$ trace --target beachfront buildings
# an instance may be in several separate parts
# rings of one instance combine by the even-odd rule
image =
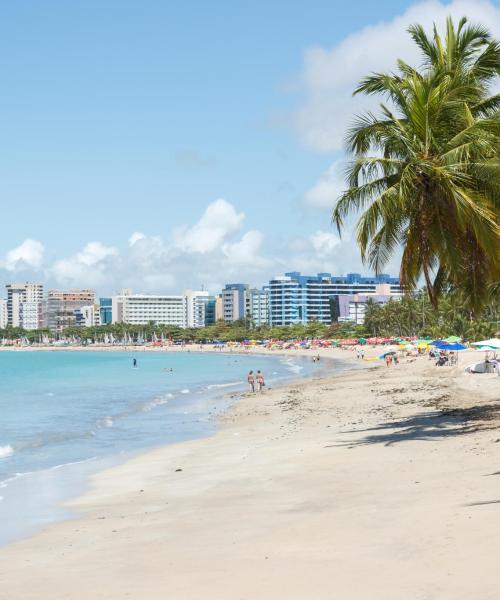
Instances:
[[[366,310],[369,301],[379,304],[385,304],[391,299],[399,299],[402,295],[394,293],[392,294],[371,294],[338,295],[334,297],[332,309],[333,320],[340,322],[350,322],[357,325],[361,325],[364,323]]]
[[[187,290],[183,293],[186,299],[186,321],[187,327],[191,327],[198,328],[213,324],[215,321],[215,305],[216,301],[215,297],[210,295],[208,291],[199,291]]]
[[[222,320],[230,322],[242,319],[249,319],[256,326],[267,324],[269,320],[269,292],[266,287],[265,289],[252,288],[247,284],[238,283],[236,284],[227,284],[221,293],[222,309]]]
[[[7,300],[5,299],[0,298],[0,329],[3,329],[7,327],[8,320],[7,317]]]
[[[224,321],[231,322],[243,319],[247,316],[246,308],[247,304],[247,295],[249,287],[248,284],[236,283],[227,284],[221,293],[222,305],[222,317]]]
[[[99,309],[100,313],[99,317],[101,326],[102,325],[112,324],[112,297],[100,297],[99,300]]]
[[[100,304],[92,304],[79,307],[80,308],[75,309],[75,315],[76,325],[84,327],[92,327],[101,325],[100,312]]]
[[[372,277],[365,277],[355,273],[350,273],[345,276],[333,276],[329,273],[320,273],[314,276],[302,275],[298,272],[291,272],[281,276],[277,276],[269,282],[269,321],[272,326],[283,326],[297,324],[304,324],[310,321],[316,320],[326,324],[330,324],[338,319],[335,308],[337,297],[357,294],[400,297],[402,293],[399,280],[384,274]]]
[[[20,327],[29,330],[37,329],[41,327],[42,316],[43,284],[25,282],[27,283],[11,283],[6,285],[7,295],[7,324],[12,327]]]
[[[185,296],[181,295],[132,294],[122,292],[119,296],[112,297],[112,319],[113,323],[125,323],[139,325],[145,325],[151,322],[160,325],[172,325],[184,328],[187,326],[187,300]]]
[[[247,301],[247,314],[254,326],[262,326],[268,324],[269,320],[269,290],[266,288],[263,289],[253,288],[248,290]]]
[[[94,305],[95,301],[95,291],[88,289],[79,289],[66,291],[50,290],[47,295],[46,299],[43,303],[43,320],[44,326],[49,328],[53,332],[60,333],[68,327],[77,325],[77,316],[76,311],[85,306]]]

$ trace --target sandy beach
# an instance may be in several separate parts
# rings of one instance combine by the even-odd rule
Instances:
[[[497,600],[500,586],[500,409],[499,378],[493,375],[466,375],[462,368],[479,356],[469,350],[461,355],[459,367],[436,368],[426,357],[388,368],[380,361],[343,374],[295,382],[263,394],[245,395],[222,417],[221,430],[212,437],[156,449],[94,477],[88,494],[71,503],[81,516],[52,526],[34,536],[0,549],[0,599],[5,600],[113,599],[237,600],[297,599],[452,600]],[[340,358],[353,359],[353,353],[337,351]]]

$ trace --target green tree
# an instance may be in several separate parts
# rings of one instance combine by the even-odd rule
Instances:
[[[425,62],[419,71],[399,59],[397,73],[376,73],[365,78],[355,92],[384,97],[379,116],[369,113],[359,116],[348,133],[347,142],[354,159],[348,168],[348,189],[342,194],[333,210],[333,221],[341,231],[348,213],[363,211],[357,225],[357,238],[363,259],[378,273],[398,249],[402,246],[401,276],[402,284],[408,292],[413,291],[422,276],[430,299],[435,308],[446,286],[461,290],[465,302],[476,312],[488,301],[493,284],[500,279],[500,239],[499,216],[500,180],[500,95],[489,95],[490,84],[500,71],[500,46],[483,27],[467,25],[464,17],[457,26],[448,18],[444,40],[434,28],[433,37],[428,37],[420,25],[409,27],[409,33],[422,52]]]

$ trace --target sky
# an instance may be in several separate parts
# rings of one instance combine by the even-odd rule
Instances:
[[[376,108],[376,99],[352,99],[352,91],[360,78],[374,70],[390,70],[398,56],[418,65],[419,57],[405,32],[409,24],[420,21],[426,27],[443,22],[447,14],[484,23],[500,38],[500,3],[486,0],[346,2],[315,0],[300,2],[257,0],[247,4],[230,1],[108,0],[38,1],[0,2],[0,198],[1,213],[0,258],[0,286],[10,281],[41,281],[49,288],[93,287],[101,294],[111,294],[126,286],[137,292],[179,293],[186,288],[218,290],[228,281],[264,285],[272,276],[292,270],[336,273],[369,272],[361,263],[351,223],[341,238],[331,224],[330,211],[343,186],[345,130],[357,112]],[[397,256],[385,270],[397,274]]]

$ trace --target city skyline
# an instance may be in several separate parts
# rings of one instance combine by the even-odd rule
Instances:
[[[257,288],[245,283],[227,283],[218,293],[212,294],[205,290],[184,289],[182,293],[170,294],[147,294],[124,289],[114,295],[97,297],[94,290],[86,288],[63,290],[44,289],[42,284],[34,282],[16,283],[12,282],[6,285],[7,298],[0,298],[0,330],[9,327],[31,330],[47,329],[61,335],[69,327],[89,327],[119,323],[135,325],[155,324],[198,328],[214,324],[218,321],[232,322],[247,319],[254,325],[284,326],[315,321],[328,324],[353,318],[355,323],[362,319],[368,298],[380,304],[403,297],[399,279],[388,274],[369,276],[353,273],[341,276],[325,272],[309,275],[291,271],[271,279]]]

